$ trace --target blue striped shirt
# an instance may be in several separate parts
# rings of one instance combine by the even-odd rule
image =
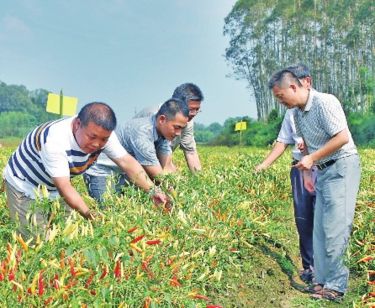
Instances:
[[[101,152],[105,152],[109,157],[116,158],[123,156],[127,154],[119,142],[115,134],[111,134],[110,138],[104,148],[89,155],[81,150],[74,137],[72,130],[72,124],[73,118],[62,119],[45,123],[36,128],[28,134],[11,156],[4,171],[4,177],[15,189],[23,193],[30,198],[35,198],[38,193],[37,188],[44,185],[49,192],[51,198],[58,196],[57,190],[53,182],[53,177],[72,177],[83,173],[94,163]]]

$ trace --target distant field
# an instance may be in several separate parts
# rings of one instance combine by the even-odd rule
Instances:
[[[88,307],[108,305],[123,307],[212,307],[216,305],[224,307],[336,307],[336,304],[315,302],[299,291],[302,286],[297,274],[300,267],[297,238],[293,215],[289,178],[290,162],[288,153],[264,174],[253,174],[254,166],[261,161],[268,149],[209,147],[201,147],[200,152],[204,171],[195,176],[187,172],[180,151],[176,155],[177,164],[182,171],[179,175],[166,177],[164,187],[174,186],[174,207],[171,213],[166,213],[153,206],[145,194],[133,188],[126,188],[124,196],[119,197],[107,192],[105,207],[101,212],[101,218],[92,224],[75,214],[66,221],[58,209],[58,204],[40,200],[39,205],[53,212],[55,216],[51,223],[52,235],[48,241],[41,239],[35,247],[28,247],[12,231],[16,228],[9,220],[4,193],[0,194],[0,302],[9,305],[71,307]],[[366,262],[362,258],[374,256],[375,150],[364,149],[360,152],[362,161],[363,173],[351,243],[347,256],[351,272],[350,290],[344,300],[343,307],[364,307],[372,301],[366,295],[374,291],[374,260]],[[74,182],[92,208],[97,206],[87,195],[81,179],[77,177]],[[0,152],[0,168],[3,168],[13,148],[1,147]]]

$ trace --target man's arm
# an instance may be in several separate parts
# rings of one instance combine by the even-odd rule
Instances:
[[[177,168],[174,164],[172,160],[172,154],[159,154],[158,157],[160,163],[163,169],[164,173],[173,173],[177,172]]]
[[[297,164],[296,163],[296,167],[302,170],[306,170],[311,169],[315,161],[321,160],[323,158],[333,153],[339,149],[344,145],[349,142],[349,138],[348,131],[346,128],[335,135],[321,148],[315,152],[311,154],[304,156],[301,161]]]
[[[154,185],[147,174],[143,168],[135,158],[129,154],[126,155],[119,158],[112,158],[113,161],[119,166],[121,170],[127,174],[130,180],[145,191],[148,192]]]
[[[198,153],[197,151],[184,151],[184,155],[188,166],[191,172],[195,173],[193,172],[201,171],[201,165]]]
[[[129,154],[112,160],[120,167],[123,172],[125,172],[133,183],[142,189],[147,192],[152,192],[152,197],[155,204],[163,204],[169,207],[169,199],[164,193],[157,189],[143,168],[136,159]]]
[[[82,198],[76,190],[72,185],[69,177],[54,177],[52,179],[61,196],[69,206],[73,209],[77,211],[84,217],[90,219],[94,217],[90,214],[90,210]]]
[[[271,151],[261,164],[260,164],[255,167],[255,171],[257,171],[258,172],[266,169],[276,160],[283,154],[288,145],[281,142],[277,141],[275,145]]]

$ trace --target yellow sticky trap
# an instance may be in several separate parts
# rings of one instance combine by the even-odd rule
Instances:
[[[62,115],[71,116],[76,114],[78,99],[79,98],[73,97],[63,96],[62,99]],[[60,95],[52,93],[49,93],[47,102],[46,111],[51,113],[60,114]]]
[[[239,122],[237,122],[235,126],[235,131],[239,131],[246,130],[247,128],[247,122],[243,121]]]

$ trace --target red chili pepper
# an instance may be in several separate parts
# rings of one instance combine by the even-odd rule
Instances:
[[[14,270],[12,268],[9,272],[8,276],[8,280],[11,281],[13,281],[15,278]]]
[[[91,284],[95,275],[95,274],[93,271],[87,280],[85,286],[85,288],[88,288]]]
[[[192,297],[195,299],[200,299],[208,301],[210,300],[208,297],[200,294],[196,294]]]
[[[206,308],[222,308],[222,306],[218,305],[206,305]]]
[[[171,280],[170,278],[170,285],[174,287],[181,287],[181,284],[178,280],[176,275],[175,274],[172,278]]]
[[[51,284],[53,284],[53,288],[58,289],[59,289],[59,287],[58,274],[55,274],[53,279],[53,283]]]
[[[103,271],[99,279],[101,280],[102,279],[106,277],[108,273],[108,266],[103,266]]]
[[[133,243],[133,244],[138,242],[143,239],[145,235],[141,235],[137,237],[132,240],[131,243]]]
[[[149,245],[157,245],[161,243],[161,240],[160,239],[156,239],[154,240],[150,240],[146,241],[146,244]]]
[[[4,279],[5,278],[3,273],[0,273],[0,281],[3,281]]]
[[[116,265],[114,269],[114,276],[117,278],[121,278],[121,263],[120,259],[116,261]]]
[[[71,278],[68,283],[69,284],[65,285],[65,289],[69,289],[75,286],[76,284],[77,286],[78,280],[76,278],[72,277]]]
[[[70,258],[69,257],[70,271],[71,275],[74,277],[75,277],[77,273],[76,272],[74,268],[74,261]]]
[[[143,308],[150,308],[151,304],[151,298],[150,297],[146,297],[144,303]]]
[[[130,229],[126,231],[129,233],[131,233],[135,231],[136,229],[137,231],[137,227],[132,227],[134,228],[130,228]]]
[[[43,271],[40,271],[38,281],[38,295],[41,296],[43,295],[44,291],[44,286],[43,275]]]
[[[97,294],[96,291],[97,290],[90,290],[90,294],[94,296]]]

